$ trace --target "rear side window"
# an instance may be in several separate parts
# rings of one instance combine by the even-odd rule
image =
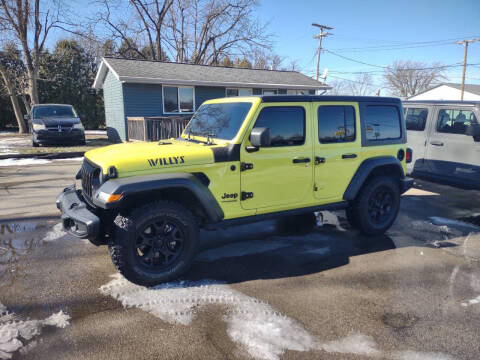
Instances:
[[[351,142],[355,140],[355,109],[351,106],[320,106],[318,109],[318,124],[319,140],[321,144],[330,143],[334,143]]]
[[[366,107],[366,139],[370,141],[399,139],[401,137],[400,116],[397,107],[386,105],[370,105]]]
[[[440,109],[438,114],[437,125],[437,131],[443,133],[461,134],[465,134],[466,126],[476,123],[478,123],[474,113],[470,110],[454,109]]]
[[[428,108],[406,108],[406,126],[407,130],[418,131],[424,131],[428,114]]]
[[[262,109],[255,123],[255,127],[267,127],[270,129],[271,143],[271,147],[286,146],[293,146],[305,144],[305,111],[303,107],[285,107],[267,107]]]

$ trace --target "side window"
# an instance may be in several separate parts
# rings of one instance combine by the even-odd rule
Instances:
[[[366,107],[366,139],[370,141],[383,140],[392,140],[401,138],[400,116],[397,107],[386,105],[370,105]]]
[[[456,109],[440,109],[437,120],[437,131],[441,133],[464,134],[467,126],[474,123],[478,123],[474,113],[470,110]]]
[[[270,129],[271,141],[271,147],[288,146],[295,146],[304,144],[305,140],[305,111],[303,107],[288,107],[280,106],[278,107],[267,107],[262,109],[255,123],[255,127],[267,127]]]
[[[406,126],[407,130],[418,131],[424,131],[428,114],[428,108],[407,108],[405,113],[406,121]]]
[[[318,130],[319,140],[321,144],[330,143],[334,143],[351,142],[355,140],[355,111],[353,106],[320,106],[318,109]]]

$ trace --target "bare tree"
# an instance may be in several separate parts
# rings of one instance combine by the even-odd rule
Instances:
[[[18,42],[21,46],[28,79],[28,85],[27,92],[30,97],[31,104],[37,104],[39,101],[37,81],[41,55],[43,51],[47,38],[52,28],[57,27],[63,28],[64,22],[60,21],[61,5],[59,0],[54,0],[42,1],[42,7],[39,0],[0,0],[0,23],[3,28],[2,30],[12,35]]]
[[[332,87],[332,89],[328,90],[328,95],[348,95],[350,94],[348,81],[340,79],[332,79],[334,80],[328,82],[328,85]]]
[[[349,94],[356,96],[361,96],[372,95],[373,91],[373,79],[371,75],[367,73],[363,73],[365,74],[360,74],[356,76],[355,80],[349,81],[348,84]]]
[[[0,75],[3,87],[5,90],[11,102],[20,133],[26,133],[28,129],[23,117],[22,109],[18,98],[24,94],[25,84],[25,68],[21,58],[21,54],[14,44],[8,43],[0,53]]]
[[[444,68],[438,63],[434,63],[431,67],[422,62],[404,61],[397,61],[385,69],[384,78],[386,85],[394,95],[401,97],[409,97],[417,94],[431,87],[433,83],[438,82],[445,79],[444,72]]]

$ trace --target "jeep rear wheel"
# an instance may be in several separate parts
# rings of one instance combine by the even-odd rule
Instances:
[[[143,206],[124,216],[120,214],[115,220],[115,230],[113,239],[109,246],[111,258],[118,271],[128,279],[136,284],[150,286],[175,279],[187,271],[193,260],[196,251],[199,231],[197,223],[191,212],[179,204],[165,201],[161,201]]]
[[[380,176],[372,179],[364,186],[357,198],[348,210],[347,217],[351,225],[359,230],[363,233],[369,235],[376,235],[381,234],[390,228],[395,220],[399,210],[400,204],[400,194],[398,182],[393,178],[385,176]]]

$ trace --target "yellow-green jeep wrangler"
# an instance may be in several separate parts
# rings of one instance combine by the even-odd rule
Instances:
[[[95,244],[108,244],[113,263],[126,278],[138,284],[151,285],[177,278],[188,269],[194,258],[201,228],[212,229],[288,215],[300,216],[327,209],[346,209],[347,218],[353,227],[366,234],[381,234],[391,226],[399,212],[400,195],[412,186],[413,180],[405,177],[405,165],[411,158],[411,150],[406,148],[406,133],[401,102],[397,99],[376,97],[278,96],[224,98],[207,101],[196,112],[180,138],[146,143],[128,143],[109,146],[87,152],[77,177],[82,183],[82,190],[68,187],[57,197],[57,207],[61,210],[63,226],[71,235],[89,239]]]

